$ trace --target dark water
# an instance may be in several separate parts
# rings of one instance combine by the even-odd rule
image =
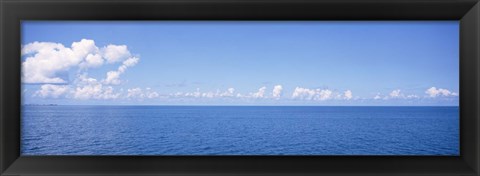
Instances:
[[[22,116],[22,147],[21,151],[23,155],[459,155],[459,107],[453,107],[262,107],[174,106],[24,106]]]

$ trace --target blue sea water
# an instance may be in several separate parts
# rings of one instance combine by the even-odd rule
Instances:
[[[21,155],[28,155],[459,155],[459,107],[321,107],[309,106],[305,107],[291,106],[23,106],[21,124]]]

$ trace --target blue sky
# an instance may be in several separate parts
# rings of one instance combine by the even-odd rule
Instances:
[[[85,21],[23,21],[22,26],[22,60],[23,104],[103,104],[195,105],[368,105],[391,106],[458,105],[459,85],[459,21],[355,21],[254,22],[242,21],[220,21],[216,22],[198,21],[91,22]]]

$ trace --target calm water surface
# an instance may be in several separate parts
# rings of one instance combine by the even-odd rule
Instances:
[[[23,106],[21,128],[21,154],[26,155],[459,155],[459,107],[303,107],[227,106],[223,107],[219,106]]]

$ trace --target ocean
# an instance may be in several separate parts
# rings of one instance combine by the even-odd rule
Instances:
[[[288,106],[65,106],[35,106],[22,106],[21,131],[21,155],[28,155],[459,155],[459,107],[372,107]]]

